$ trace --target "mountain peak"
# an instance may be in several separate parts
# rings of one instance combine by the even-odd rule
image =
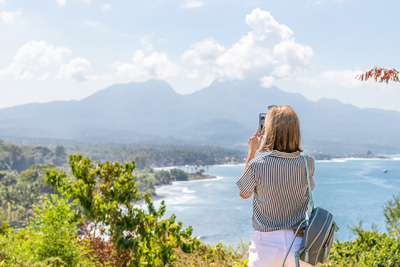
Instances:
[[[177,96],[177,94],[171,86],[167,82],[160,80],[153,80],[155,79],[142,82],[134,82],[119,84],[115,84],[104,89],[82,100],[82,102],[108,102],[114,99],[118,99],[118,101],[130,101],[137,100],[143,98],[153,98],[157,97],[166,98]]]

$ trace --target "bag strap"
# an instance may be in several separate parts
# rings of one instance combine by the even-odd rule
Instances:
[[[308,189],[309,195],[308,209],[307,214],[309,219],[314,208],[314,203],[312,193],[310,181],[309,174],[308,165],[306,157],[303,154],[302,157],[304,159],[305,163],[307,178]]]
[[[307,218],[300,223],[295,233],[291,243],[286,253],[282,266],[283,267],[286,261],[288,255],[292,247],[295,240],[297,234],[300,228],[303,224],[303,223],[308,222],[311,215],[312,211],[314,207],[314,203],[312,195],[310,180],[309,175],[308,165],[306,157],[303,154],[302,156],[303,160],[304,158],[306,171],[307,177],[307,181],[309,194],[309,198],[307,214]],[[299,257],[298,252],[296,252],[295,261],[296,262],[296,266],[299,266]]]
[[[299,225],[297,228],[296,233],[295,231],[294,236],[290,245],[287,251],[283,262],[282,267],[284,267],[284,265],[288,256],[289,253],[292,247],[298,232],[303,224],[309,221],[308,219],[304,219]],[[296,267],[299,259],[298,258],[298,252],[296,252],[295,261],[296,259]]]

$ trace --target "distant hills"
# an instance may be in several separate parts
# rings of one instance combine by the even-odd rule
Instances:
[[[240,81],[215,82],[208,87],[189,95],[179,95],[164,81],[151,80],[141,83],[115,84],[80,101],[59,101],[41,104],[30,104],[0,109],[0,138],[12,137],[17,138],[41,138],[64,139],[89,142],[144,143],[206,145],[217,145],[233,147],[245,146],[249,136],[256,130],[258,123],[258,114],[266,111],[267,105],[290,105],[299,115],[302,129],[304,149],[326,153],[366,153],[369,149],[374,153],[400,153],[400,112],[375,109],[362,109],[330,99],[322,99],[316,102],[310,101],[299,94],[284,92],[276,87],[262,88],[257,81],[246,80]]]

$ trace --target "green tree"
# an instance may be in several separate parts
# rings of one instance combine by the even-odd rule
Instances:
[[[20,173],[19,178],[20,182],[24,182],[33,183],[38,179],[39,175],[38,171],[34,169],[30,168],[26,170],[25,170]]]
[[[8,163],[5,159],[0,157],[0,171],[7,171],[11,169],[11,168]]]
[[[101,230],[109,235],[120,258],[120,265],[128,264],[132,266],[159,266],[173,262],[175,258],[173,248],[180,247],[185,253],[191,252],[199,245],[199,241],[191,236],[192,228],[182,230],[182,223],[175,223],[175,216],[161,220],[166,208],[163,201],[160,208],[156,210],[148,195],[143,195],[147,208],[147,213],[135,204],[140,198],[132,173],[135,163],[126,163],[122,166],[118,163],[94,163],[89,159],[77,155],[69,157],[71,169],[75,181],[71,181],[64,172],[53,170],[47,172],[46,181],[64,196],[73,198],[81,205],[79,212],[83,222],[90,221],[95,225],[95,229],[101,226]]]
[[[44,207],[43,209],[35,208],[35,220],[31,226],[37,231],[41,233],[41,237],[35,247],[37,259],[41,261],[51,258],[58,257],[69,266],[77,266],[80,261],[82,249],[76,239],[77,230],[77,218],[71,210],[71,206],[63,198],[59,199],[57,195],[51,195],[51,198],[45,198]]]
[[[374,224],[371,231],[361,229],[361,224],[357,227],[352,227],[353,232],[357,237],[355,240],[342,242],[336,241],[333,246],[327,262],[322,266],[342,266],[381,267],[395,267],[400,266],[400,237],[399,233],[400,219],[400,193],[387,202],[384,208],[384,215],[386,219],[387,227],[389,234],[383,233],[378,233]]]
[[[372,267],[395,267],[400,266],[400,241],[397,239],[384,233],[379,233],[376,231],[367,231],[360,228],[362,227],[356,227],[352,230],[357,236],[356,240],[341,242],[335,242],[333,246],[327,262],[322,266],[349,266]]]
[[[57,146],[55,149],[55,160],[54,158],[53,163],[57,166],[59,166],[63,164],[68,162],[68,156],[66,152],[66,150],[64,146]]]
[[[202,168],[201,168],[195,173],[201,176],[205,173],[205,170]]]
[[[164,184],[168,184],[170,181],[171,177],[169,172],[164,170],[160,170],[160,171],[155,172],[156,185]]]
[[[54,152],[47,147],[43,146],[37,146],[32,148],[30,147],[25,147],[25,149],[29,151],[29,155],[30,153],[35,159],[36,163],[41,164],[49,163],[54,157]]]
[[[171,169],[170,172],[171,178],[175,180],[182,180],[180,181],[188,180],[188,174],[182,170],[175,168],[173,169]]]
[[[143,170],[146,167],[148,159],[148,157],[144,155],[137,155],[135,158],[135,164],[136,168],[141,169],[139,170]]]
[[[20,147],[16,145],[9,145],[7,149],[8,151],[8,155],[7,159],[9,164],[10,165],[12,170],[15,170],[19,172],[28,168],[33,164],[34,164],[34,158],[30,156],[25,156],[24,154],[24,150]]]
[[[10,186],[17,183],[18,179],[17,173],[13,172],[0,172],[0,182],[5,186]]]
[[[385,219],[389,233],[400,238],[400,194],[396,195],[398,196],[393,196],[393,198],[386,203],[384,207],[384,213]]]

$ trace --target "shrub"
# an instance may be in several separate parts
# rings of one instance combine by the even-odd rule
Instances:
[[[343,242],[335,242],[332,249],[328,260],[323,266],[341,266],[390,267],[400,266],[400,241],[392,236],[383,233],[379,233],[376,231],[369,231],[363,230],[359,227],[352,229],[358,236],[356,240]]]
[[[27,267],[32,266],[35,260],[34,257],[35,253],[34,250],[36,242],[40,236],[37,233],[30,230],[23,229],[16,234],[11,228],[6,231],[10,234],[4,235],[0,235],[0,263],[5,264],[0,266],[10,266]]]
[[[323,266],[352,266],[391,267],[400,266],[400,195],[397,195],[387,202],[384,208],[384,215],[386,220],[387,228],[389,234],[383,233],[379,233],[374,225],[370,231],[361,229],[361,224],[357,227],[352,228],[353,233],[357,235],[356,240],[342,242],[336,241],[333,246],[327,262]]]
[[[387,202],[384,208],[384,213],[385,219],[389,233],[400,238],[400,194],[396,196],[393,196],[393,198]]]
[[[114,250],[111,254],[116,256],[113,262],[120,266],[128,265],[139,266],[162,266],[173,262],[176,258],[173,249],[179,247],[184,253],[190,253],[198,247],[200,243],[198,239],[191,237],[192,227],[182,230],[182,222],[175,223],[175,215],[161,221],[166,209],[163,201],[157,211],[154,206],[149,195],[144,195],[147,212],[134,203],[140,199],[132,173],[135,163],[126,163],[122,165],[118,163],[94,163],[89,159],[76,154],[75,156],[70,156],[70,164],[74,180],[69,179],[64,172],[53,170],[47,172],[46,181],[65,197],[71,197],[79,203],[81,207],[79,214],[87,229],[87,222],[91,222],[94,226],[94,230],[98,229],[109,236],[113,246],[105,246]],[[92,249],[97,248],[99,242],[108,242],[97,236],[95,230],[88,240]],[[96,256],[94,251],[91,256]]]
[[[235,247],[231,246],[228,247],[219,242],[216,246],[212,246],[207,244],[201,244],[198,249],[191,253],[185,253],[179,248],[174,249],[177,260],[169,266],[180,266],[184,267],[207,266],[246,266],[245,264],[247,261],[247,254],[249,246],[249,243],[245,243],[241,240]]]
[[[51,195],[51,198],[45,198],[44,207],[43,209],[35,208],[35,219],[31,226],[34,229],[40,233],[40,235],[35,245],[35,258],[39,261],[43,261],[48,259],[57,257],[68,266],[77,266],[80,261],[81,254],[83,250],[77,241],[77,222],[76,218],[71,210],[71,205],[67,204],[66,200],[62,198],[59,199],[57,195]]]

